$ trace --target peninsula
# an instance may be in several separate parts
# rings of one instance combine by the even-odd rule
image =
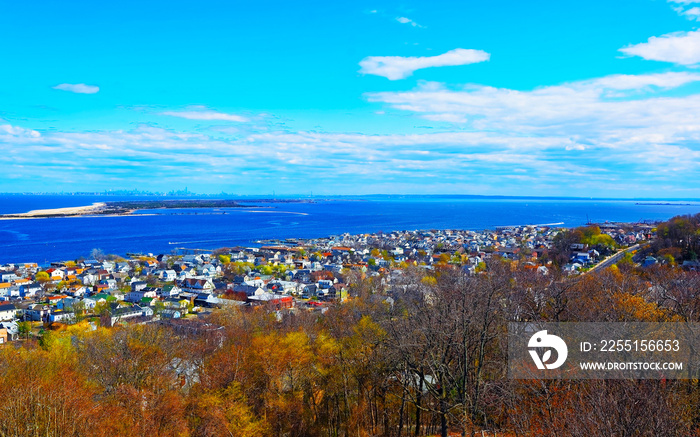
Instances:
[[[239,201],[227,199],[185,199],[181,200],[154,200],[132,201],[98,202],[88,206],[35,210],[24,213],[8,214],[0,215],[0,219],[24,219],[92,216],[114,216],[129,215],[138,210],[161,209],[182,209],[205,208],[249,208],[253,207],[260,208],[260,206],[250,205],[243,205]],[[281,201],[266,199],[262,200],[247,200],[248,203],[264,202],[269,203],[275,203]],[[290,202],[290,200],[282,200],[281,202]]]

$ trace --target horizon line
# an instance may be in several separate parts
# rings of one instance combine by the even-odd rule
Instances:
[[[101,197],[118,196],[127,196],[188,197],[207,196],[205,197],[221,196],[247,198],[253,198],[262,200],[282,198],[297,199],[315,199],[334,198],[391,197],[436,197],[477,198],[492,199],[496,198],[507,199],[531,199],[554,200],[600,200],[609,201],[613,200],[624,201],[667,201],[671,202],[684,201],[700,201],[700,197],[592,197],[570,196],[507,195],[454,194],[442,193],[422,194],[412,193],[333,194],[303,194],[299,193],[293,194],[245,194],[221,192],[217,193],[198,193],[179,190],[173,190],[169,192],[152,192],[136,190],[107,190],[103,191],[35,192],[0,192],[0,195],[7,195],[14,196],[18,195],[37,196],[97,196]]]

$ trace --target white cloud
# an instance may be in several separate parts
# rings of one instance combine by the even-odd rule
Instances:
[[[100,91],[99,86],[87,85],[82,83],[78,84],[72,84],[65,83],[54,86],[53,89],[62,90],[82,94],[94,94]]]
[[[42,135],[37,131],[7,124],[2,124],[4,125],[0,125],[0,141],[6,141],[10,139],[14,141],[19,141],[20,139],[32,141]]]
[[[640,89],[651,86],[662,88],[675,88],[688,83],[700,81],[700,74],[685,72],[670,72],[666,73],[639,75],[613,75],[587,82],[580,82],[583,84],[589,84],[607,89],[616,90],[629,90]]]
[[[490,59],[490,54],[481,50],[466,49],[458,48],[437,56],[427,57],[372,56],[364,58],[359,64],[361,67],[360,73],[382,76],[392,80],[402,79],[411,76],[415,70],[433,67],[465,65],[475,63],[487,61]]]
[[[699,0],[668,0],[669,3],[674,4],[680,6],[671,6],[672,9],[680,15],[685,17],[690,20],[700,21],[700,7],[689,7],[700,2]]]
[[[427,114],[423,117],[428,120],[440,122],[459,123],[465,123],[467,120],[465,116],[460,114],[441,113],[437,114]]]
[[[526,91],[472,84],[454,90],[435,83],[422,83],[413,91],[374,93],[366,95],[370,101],[382,102],[394,108],[434,121],[463,122],[464,128],[484,136],[474,141],[490,151],[487,158],[496,159],[504,155],[529,156],[528,167],[542,169],[548,162],[560,167],[572,164],[580,175],[614,175],[622,181],[626,172],[644,186],[643,173],[652,179],[672,181],[673,172],[690,177],[700,166],[700,93],[680,97],[665,95],[668,91],[688,83],[700,81],[700,74],[688,72],[670,72],[661,74],[639,75],[616,75],[590,80],[538,88]],[[585,165],[565,154],[585,154]],[[468,137],[454,137],[448,141],[465,145]],[[431,138],[439,144],[438,136]]]
[[[161,115],[183,118],[191,120],[218,121],[246,122],[251,121],[247,118],[239,115],[225,113],[209,110],[188,110],[186,111],[166,111],[161,113]]]
[[[523,91],[472,84],[460,89],[448,89],[436,83],[422,83],[415,91],[374,93],[366,95],[370,101],[386,103],[397,109],[412,112],[430,120],[468,121],[478,130],[502,130],[506,132],[545,132],[549,134],[562,133],[586,135],[607,130],[611,127],[646,130],[662,127],[671,130],[682,129],[700,131],[700,114],[694,115],[700,108],[700,95],[677,98],[666,97],[656,94],[688,83],[700,81],[700,74],[671,72],[661,74],[639,75],[614,75],[597,79],[539,88],[529,91]]]
[[[418,27],[420,28],[425,27],[420,25],[413,20],[406,17],[396,17],[396,21],[403,24],[409,24],[414,27]]]
[[[646,43],[641,43],[622,48],[620,51],[631,56],[639,56],[647,60],[651,60],[669,62],[684,65],[692,65],[700,63],[700,30],[686,32],[677,32],[663,35],[659,37],[650,37]]]
[[[700,21],[700,7],[693,7],[689,9],[684,11],[683,11],[681,15],[683,15],[692,20]]]
[[[700,94],[685,95],[676,88],[700,80],[700,72],[688,71],[641,75],[614,75],[527,90],[519,90],[470,84],[455,89],[436,82],[423,82],[411,91],[367,94],[368,99],[431,121],[421,122],[435,128],[428,133],[373,135],[358,133],[270,131],[247,124],[219,126],[199,134],[144,126],[131,130],[71,132],[36,130],[0,122],[0,163],[4,171],[0,190],[13,191],[20,186],[35,190],[74,189],[79,186],[99,189],[120,186],[146,186],[156,191],[184,185],[202,190],[212,190],[212,181],[222,181],[216,190],[250,192],[273,183],[278,191],[303,192],[312,186],[330,193],[361,194],[372,192],[424,192],[601,196],[672,196],[697,197],[700,187],[697,171],[700,166]],[[220,120],[221,115],[239,117],[193,105],[173,114],[194,113],[197,120]],[[446,122],[462,126],[444,128]]]
[[[8,189],[31,182],[39,187],[69,189],[77,184],[108,188],[115,185],[146,186],[161,190],[174,185],[210,187],[214,180],[240,186],[248,192],[270,184],[271,175],[275,175],[275,186],[290,192],[304,192],[311,186],[337,193],[356,194],[381,191],[402,192],[468,192],[486,194],[522,193],[527,194],[628,196],[643,193],[657,196],[660,186],[700,190],[700,181],[695,176],[700,163],[700,153],[697,140],[700,136],[700,102],[682,104],[670,118],[676,118],[683,109],[688,113],[675,127],[665,118],[645,129],[626,129],[627,119],[618,117],[597,130],[585,129],[579,132],[575,124],[556,127],[544,125],[530,131],[518,125],[529,108],[525,107],[512,119],[516,124],[494,122],[503,112],[492,109],[485,126],[502,126],[498,129],[410,134],[377,135],[311,132],[268,132],[243,135],[240,139],[223,139],[219,137],[143,126],[130,131],[64,132],[50,130],[41,132],[17,126],[0,125],[0,161],[5,172],[0,188]],[[541,114],[543,102],[535,102],[533,120]],[[662,113],[672,105],[661,103],[657,113]],[[524,107],[534,102],[521,97]],[[562,89],[547,92],[566,94]],[[658,102],[647,102],[647,106],[656,106]],[[439,92],[433,83],[431,92]],[[567,116],[555,121],[567,121]],[[611,115],[606,111],[600,118]]]

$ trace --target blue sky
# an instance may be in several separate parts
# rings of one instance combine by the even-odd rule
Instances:
[[[0,74],[0,159],[3,170],[0,192],[73,191],[138,188],[165,191],[184,188],[203,193],[276,194],[343,194],[402,193],[625,197],[700,197],[700,1],[490,2],[286,2],[174,1],[66,2],[0,0],[0,33],[4,62]]]

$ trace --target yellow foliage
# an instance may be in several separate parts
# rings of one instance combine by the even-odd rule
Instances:
[[[437,281],[435,277],[430,276],[426,276],[421,279],[421,281],[422,283],[427,285],[434,286],[437,284]]]
[[[617,293],[614,297],[616,307],[622,320],[631,320],[643,322],[655,322],[664,320],[665,312],[658,307],[656,303],[648,302],[641,296],[628,293]]]

